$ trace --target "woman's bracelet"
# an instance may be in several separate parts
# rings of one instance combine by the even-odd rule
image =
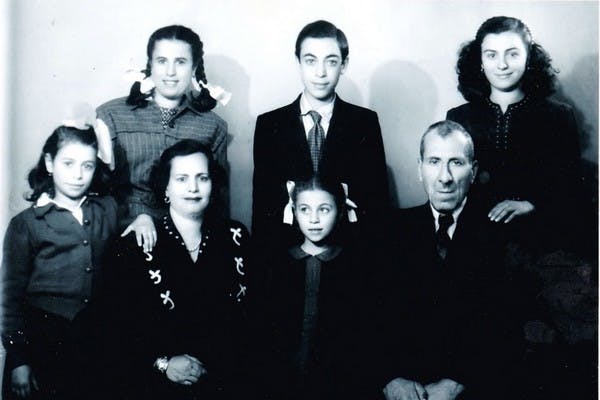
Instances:
[[[169,363],[169,359],[165,356],[156,359],[154,366],[159,372],[164,373],[165,373],[168,367]]]

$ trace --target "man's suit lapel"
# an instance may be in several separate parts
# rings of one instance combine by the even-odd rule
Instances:
[[[348,110],[347,103],[340,99],[339,96],[336,96],[331,121],[327,133],[325,142],[324,157],[327,157],[327,154],[332,152],[333,149],[341,149],[345,148],[344,142],[348,139],[348,134],[343,132],[348,132],[347,124],[348,122]]]

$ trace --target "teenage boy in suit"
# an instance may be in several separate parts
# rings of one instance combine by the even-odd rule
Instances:
[[[252,223],[253,233],[259,242],[271,241],[275,238],[280,238],[283,210],[288,200],[286,181],[307,180],[315,173],[348,184],[350,197],[358,206],[358,223],[365,225],[365,220],[372,220],[380,210],[387,208],[389,200],[386,165],[381,131],[377,115],[374,111],[344,102],[335,92],[338,81],[347,68],[349,48],[345,33],[329,22],[320,20],[304,26],[297,38],[295,53],[304,90],[291,104],[261,115],[257,119],[254,141],[253,212]]]

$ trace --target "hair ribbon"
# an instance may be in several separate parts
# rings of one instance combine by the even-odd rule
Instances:
[[[202,81],[198,81],[192,76],[192,84],[195,90],[200,91],[202,87],[209,91],[210,96],[224,106],[228,104],[232,97],[232,93],[227,91],[220,86],[216,85],[213,85],[209,83],[205,83]]]
[[[283,223],[290,225],[292,225],[293,221],[293,209],[292,194],[294,190],[295,186],[295,182],[290,180],[286,181],[286,186],[288,194],[288,202],[285,207],[283,214]]]
[[[357,222],[357,216],[355,210],[357,207],[356,203],[349,199],[348,194],[348,185],[345,183],[341,183],[342,186],[344,191],[345,197],[345,202],[347,209],[348,220],[352,223]]]
[[[74,106],[71,114],[71,118],[64,119],[61,123],[62,126],[85,130],[91,128],[95,131],[98,147],[97,157],[102,161],[109,166],[110,170],[114,170],[115,164],[112,147],[112,142],[109,130],[106,124],[100,119],[96,118],[96,113],[93,107],[86,103],[79,103]]]

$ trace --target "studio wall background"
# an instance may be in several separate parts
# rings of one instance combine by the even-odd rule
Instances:
[[[292,101],[302,90],[293,51],[296,35],[305,24],[317,19],[328,19],[345,31],[350,43],[350,64],[337,89],[342,99],[377,110],[381,123],[395,204],[401,207],[413,206],[425,200],[416,172],[419,137],[428,124],[444,118],[446,110],[464,102],[456,88],[455,61],[460,43],[473,38],[478,27],[486,18],[496,15],[516,16],[528,24],[536,40],[548,50],[560,72],[561,91],[558,95],[578,109],[584,158],[597,166],[598,141],[598,2],[542,2],[408,1],[376,0],[371,2],[306,0],[300,2],[223,0],[219,1],[136,1],[27,0],[7,2],[10,15],[9,45],[4,59],[10,74],[7,84],[9,148],[7,178],[8,218],[25,208],[26,174],[36,161],[43,142],[75,102],[85,101],[95,106],[128,93],[129,85],[124,78],[124,71],[130,67],[143,68],[145,64],[145,48],[148,37],[158,27],[174,23],[186,25],[198,32],[205,44],[205,62],[208,79],[232,92],[234,97],[226,107],[219,106],[214,110],[228,122],[231,137],[228,152],[230,166],[231,216],[249,225],[251,208],[252,144],[256,115]]]

